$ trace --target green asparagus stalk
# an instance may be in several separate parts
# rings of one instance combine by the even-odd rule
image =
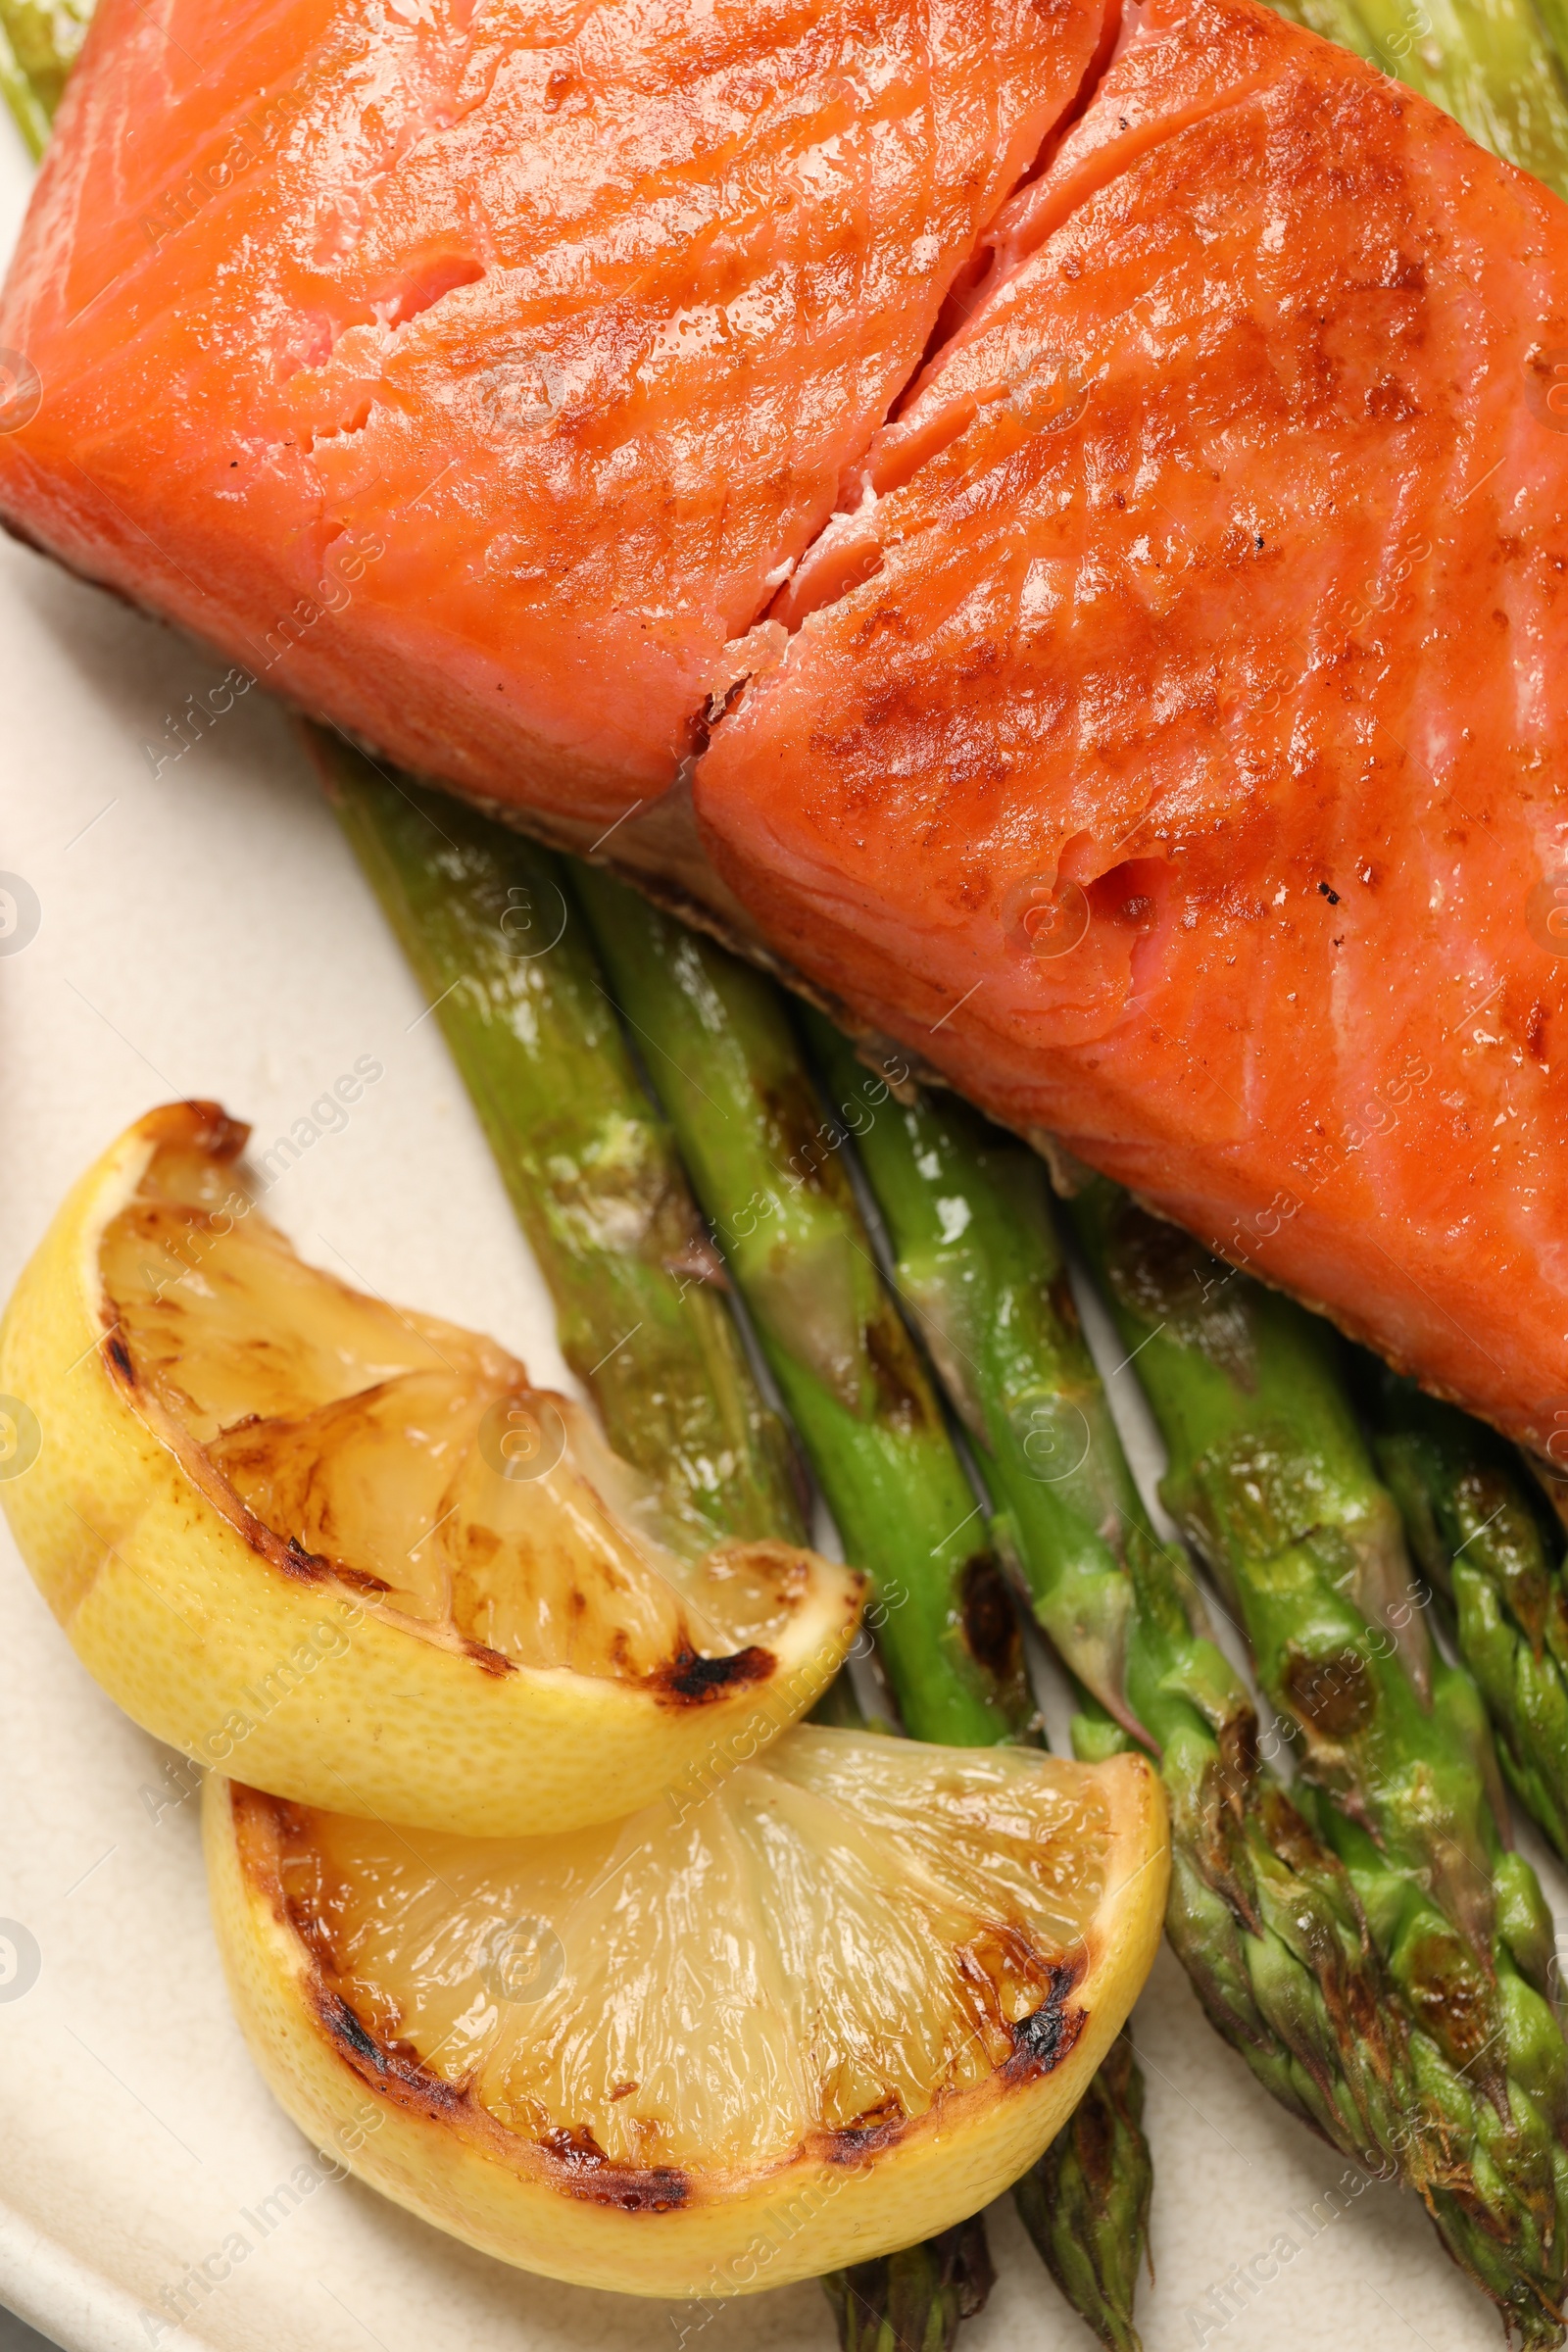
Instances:
[[[1480,1697],[1469,1675],[1433,1652],[1392,1499],[1379,1482],[1351,1410],[1330,1327],[1235,1271],[1098,1179],[1073,1201],[1074,1221],[1102,1280],[1169,1451],[1162,1495],[1245,1626],[1262,1688],[1289,1728],[1298,1757],[1297,1799],[1348,1868],[1398,1998],[1419,2091],[1410,2130],[1432,2155],[1425,2194],[1450,2249],[1494,2299],[1527,2345],[1559,2344],[1568,2233],[1568,2051],[1550,1998],[1551,1923],[1533,1870],[1506,1846],[1502,1792]]]
[[[603,873],[583,867],[576,877],[619,1004],[648,1057],[649,1071],[775,1381],[839,1528],[848,1556],[870,1574],[882,1647],[906,1728],[915,1738],[970,1746],[1028,1735],[1033,1714],[1015,1614],[979,1507],[921,1362],[884,1284],[842,1160],[816,1156],[821,1113],[782,1001],[771,981],[671,920]]]
[[[1568,77],[1568,0],[1538,0],[1540,20],[1560,72]]]
[[[1324,38],[1348,49],[1368,63],[1375,63],[1375,50],[1372,36],[1353,0],[1269,0],[1269,5],[1289,22],[1300,24]]]
[[[1112,2352],[1140,2352],[1140,2338],[1132,2323],[1135,2290],[1146,2254],[1153,2178],[1149,2146],[1142,2128],[1144,2083],[1129,2034],[1125,2030],[1107,2053],[1072,2118],[1039,2162],[1013,2187],[1014,2202],[1030,2235],[1061,2292]]]
[[[1387,2023],[1386,1985],[1351,1881],[1257,1761],[1255,1714],[1237,1675],[1212,1641],[1187,1565],[1160,1544],[1144,1511],[1073,1306],[1041,1162],[950,1097],[892,1102],[827,1024],[808,1015],[810,1035],[887,1227],[899,1290],[913,1313],[967,1431],[997,1507],[996,1537],[1042,1629],[1088,1695],[1074,1732],[1081,1753],[1140,1742],[1157,1754],[1171,1802],[1174,1865],[1167,1932],[1212,2021],[1278,2099],[1348,2154],[1389,2175],[1403,2171],[1404,2113],[1415,2095],[1402,2034]]]
[[[995,2278],[982,2217],[976,2216],[901,2255],[862,2263],[824,2278],[823,2283],[838,2324],[842,2352],[949,2352],[960,2323],[983,2309]]]
[[[42,157],[55,113],[93,12],[93,0],[0,0],[0,90],[34,160]]]
[[[894,1699],[913,1737],[973,1745],[1037,1737],[1015,1615],[995,1556],[975,1531],[981,1515],[920,1360],[882,1279],[842,1155],[836,1154],[783,1001],[771,982],[668,920],[602,874],[578,878],[627,1016],[645,1043],[701,1200],[726,1248],[738,1287],[853,1559],[869,1570],[880,1603],[871,1613]],[[1152,2170],[1138,2120],[1143,2090],[1127,2044],[1122,2059],[1064,2128],[1025,2192],[1025,2211],[1056,2283],[1113,2352],[1136,2352],[1131,2300],[1146,2235]],[[884,2264],[869,2264],[832,2282],[846,2352],[925,2352],[900,2313],[901,2284]],[[959,2317],[975,2289],[977,2222],[915,2253],[931,2270],[915,2278],[929,2326]]]
[[[1568,1861],[1568,1613],[1559,1532],[1505,1443],[1458,1410],[1427,1396],[1403,1378],[1367,1358],[1363,1391],[1373,1426],[1375,1458],[1401,1513],[1411,1553],[1447,1604],[1455,1645],[1481,1690],[1493,1723],[1504,1778],[1562,1857]]]
[[[723,1293],[723,1273],[698,1214],[673,1143],[630,1058],[563,863],[455,802],[392,781],[338,739],[312,731],[339,818],[435,1011],[556,1304],[563,1353],[591,1396],[612,1443],[659,1486],[668,1522],[686,1548],[701,1553],[724,1537],[803,1539],[803,1521],[786,1437],[760,1396]]]

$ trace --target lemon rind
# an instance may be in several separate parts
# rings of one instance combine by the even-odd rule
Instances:
[[[773,1653],[772,1674],[684,1702],[649,1686],[527,1666],[398,1620],[340,1582],[297,1563],[238,1503],[199,1448],[139,1387],[105,1314],[98,1254],[106,1226],[132,1198],[179,1104],[138,1121],[74,1187],[18,1285],[0,1330],[0,1390],[31,1406],[44,1436],[38,1460],[0,1491],[22,1556],[90,1674],[137,1724],[198,1761],[303,1803],[469,1836],[536,1835],[588,1826],[637,1808],[672,1787],[699,1788],[759,1749],[809,1708],[841,1664],[858,1622],[858,1579],[810,1555],[808,1589]]]
[[[1067,2055],[1044,2074],[997,2072],[980,2084],[948,2094],[921,2118],[855,2146],[809,2147],[749,2175],[685,2177],[679,2197],[661,2206],[657,2183],[603,2185],[514,2134],[451,2084],[423,2089],[399,2076],[328,1988],[287,1915],[275,1875],[242,1858],[233,1785],[211,1775],[204,1800],[204,1832],[215,1924],[233,2007],[258,2067],[287,2113],[316,2144],[395,2202],[481,2251],[516,2267],[571,2283],[647,2296],[705,2299],[758,2291],[914,2244],[979,2210],[1029,2169],[1072,2111],[1142,1989],[1161,1935],[1169,1863],[1164,1789],[1147,1759],[1127,1754],[1095,1769],[1105,1785],[1111,1829],[1105,1859],[1105,1892],[1084,1936],[1084,1964],[1068,1999],[1084,2020]]]

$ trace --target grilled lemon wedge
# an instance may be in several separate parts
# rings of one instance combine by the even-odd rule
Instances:
[[[672,1549],[649,1491],[571,1400],[531,1388],[521,1365],[488,1340],[376,1300],[303,1263],[255,1206],[236,1166],[247,1132],[211,1103],[158,1109],[127,1131],[73,1192],[19,1285],[0,1333],[0,1383],[40,1444],[36,1459],[0,1488],[23,1555],[85,1665],[131,1717],[193,1757],[299,1801],[480,1837],[553,1832],[623,1814],[717,1759],[751,1753],[808,1709],[836,1669],[858,1621],[859,1578],[782,1543],[733,1544],[693,1560]]]
[[[767,2287],[907,2245],[975,2212],[1031,2165],[1075,2104],[1142,1986],[1160,1934],[1168,1870],[1162,1788],[1148,1762],[1130,1755],[1090,1767],[1019,1750],[955,1750],[805,1725],[691,1800],[663,1801],[618,1824],[532,1841],[478,1841],[419,1834],[295,1807],[212,1776],[204,1799],[210,1889],[230,1990],[253,2054],[281,2103],[318,2144],[422,2218],[503,2260],[566,2280],[654,2296],[715,2296]]]

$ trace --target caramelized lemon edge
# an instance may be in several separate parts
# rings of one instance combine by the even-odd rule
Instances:
[[[203,1810],[213,1913],[234,2008],[259,2068],[286,2111],[315,2143],[394,2201],[478,2249],[521,2268],[570,2282],[643,2295],[703,2298],[758,2291],[912,2244],[979,2210],[1032,2165],[1073,2110],[1143,1986],[1161,1935],[1169,1868],[1166,1806],[1159,1778],[1142,1756],[1126,1755],[1090,1768],[1108,1814],[1102,1892],[1063,1972],[1054,2018],[1031,2018],[1014,2031],[1014,2054],[978,2082],[939,2096],[925,2113],[881,2133],[813,2133],[791,2155],[753,2170],[584,2165],[561,2133],[561,2152],[512,2132],[462,2088],[429,2071],[394,2037],[381,2038],[333,1989],[289,1914],[278,1872],[276,1837],[247,1791],[211,1775]]]
[[[147,1390],[107,1307],[100,1258],[106,1228],[135,1196],[157,1152],[168,1147],[233,1155],[244,1133],[214,1104],[165,1105],[130,1127],[74,1188],[18,1285],[0,1329],[0,1388],[30,1413],[40,1440],[36,1460],[0,1486],[0,1497],[28,1569],[93,1678],[142,1727],[203,1763],[303,1803],[471,1836],[527,1836],[615,1818],[677,1785],[700,1786],[758,1749],[808,1709],[836,1672],[858,1625],[862,1581],[854,1571],[786,1545],[774,1547],[800,1592],[779,1639],[749,1656],[744,1677],[697,1670],[627,1679],[529,1666],[397,1616],[318,1566],[250,1512],[195,1441]]]

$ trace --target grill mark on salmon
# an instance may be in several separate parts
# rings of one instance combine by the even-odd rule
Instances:
[[[1198,101],[1169,120],[1142,122],[1067,173],[1043,175],[1010,201],[995,233],[994,267],[979,293],[972,313],[930,357],[921,377],[876,437],[855,481],[863,499],[866,490],[878,497],[907,481],[968,428],[981,407],[1008,395],[1006,378],[959,394],[945,406],[931,390],[944,365],[963,347],[967,328],[984,318],[991,302],[1036,250],[1098,193],[1156,146],[1252,95],[1267,84],[1255,78]],[[799,566],[790,610],[800,615],[829,600],[809,577],[820,539]]]

